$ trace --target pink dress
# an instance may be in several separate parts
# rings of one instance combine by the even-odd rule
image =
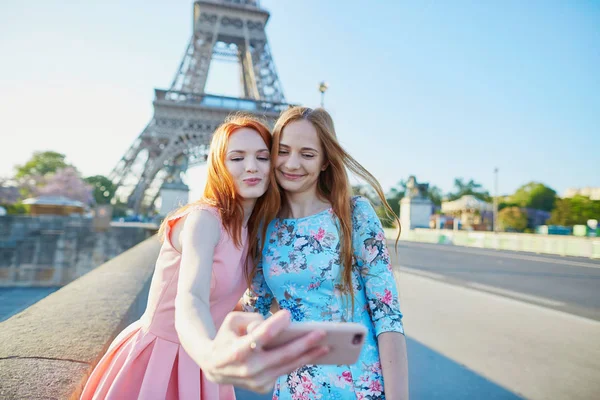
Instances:
[[[181,255],[173,246],[170,239],[171,229],[176,221],[194,209],[204,208],[220,219],[217,209],[204,206],[196,206],[170,218],[161,250],[157,260],[150,288],[147,307],[142,317],[124,330],[113,342],[90,376],[80,399],[145,399],[194,400],[235,399],[233,386],[216,384],[207,380],[200,368],[190,357],[180,344],[174,323],[176,297]],[[243,272],[247,243],[247,231],[242,231],[243,249],[238,248],[221,225],[221,238],[215,249],[211,283],[210,310],[217,330],[226,316],[236,305],[246,288]]]

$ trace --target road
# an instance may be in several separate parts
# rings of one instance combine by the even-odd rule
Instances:
[[[408,242],[399,242],[397,256],[393,246],[389,246],[393,264],[400,266],[400,271],[411,272],[457,285],[467,286],[477,289],[513,298],[600,321],[600,260],[570,257],[565,257],[454,246]]]

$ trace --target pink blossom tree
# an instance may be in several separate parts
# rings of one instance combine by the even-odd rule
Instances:
[[[43,177],[44,183],[38,186],[34,193],[39,196],[43,195],[50,196],[61,196],[84,203],[86,205],[90,205],[94,203],[93,192],[93,187],[85,182],[80,176],[77,170],[71,166],[57,170],[54,174],[48,174]]]

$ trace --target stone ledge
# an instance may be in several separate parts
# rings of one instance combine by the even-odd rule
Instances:
[[[69,361],[41,359],[28,358],[24,359],[0,359],[0,398],[5,399],[64,399],[77,398],[83,386],[83,377],[87,377],[90,372],[90,365],[85,363],[77,363]]]
[[[0,324],[0,399],[60,399],[77,398],[89,374],[118,333],[142,314],[146,305],[148,289],[161,244],[154,236],[125,252],[57,291],[20,313]]]

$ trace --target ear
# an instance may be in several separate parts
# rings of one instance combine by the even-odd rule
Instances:
[[[329,162],[325,162],[321,168],[321,171],[325,171],[329,166]]]

